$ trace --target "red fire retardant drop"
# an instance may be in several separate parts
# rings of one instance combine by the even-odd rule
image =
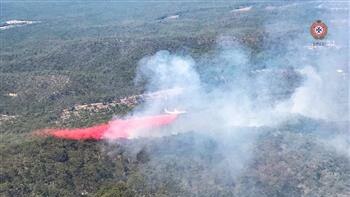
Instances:
[[[172,114],[170,115],[160,115],[134,118],[123,120],[119,120],[121,119],[111,121],[108,123],[98,125],[86,128],[67,129],[51,130],[46,134],[59,138],[77,140],[84,140],[91,139],[95,140],[108,139],[129,138],[136,130],[143,129],[147,129],[160,127],[171,123],[176,120],[177,116]]]

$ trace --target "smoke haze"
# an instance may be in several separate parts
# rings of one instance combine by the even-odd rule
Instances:
[[[288,128],[297,132],[303,132],[318,133],[318,138],[315,142],[340,153],[348,157],[350,151],[348,130],[349,110],[348,52],[347,37],[335,24],[329,23],[330,32],[325,42],[335,42],[335,46],[312,46],[314,41],[307,28],[315,21],[306,21],[293,15],[288,21],[272,19],[264,24],[263,28],[267,35],[263,40],[263,51],[257,54],[254,49],[243,45],[234,38],[226,35],[218,37],[215,49],[209,53],[196,58],[178,53],[174,53],[164,50],[140,60],[137,75],[135,82],[145,84],[146,92],[150,92],[174,88],[181,90],[181,94],[159,101],[149,101],[139,106],[133,111],[131,116],[141,116],[147,114],[161,113],[165,109],[173,109],[186,110],[187,114],[182,115],[170,126],[157,132],[154,136],[164,136],[192,132],[208,138],[218,145],[213,149],[222,156],[219,161],[212,165],[209,174],[220,174],[229,179],[238,175],[254,155],[252,150],[259,136]],[[291,37],[276,44],[274,39],[280,39],[281,33],[289,34],[294,29],[296,25],[305,29],[298,31]],[[341,20],[345,15],[337,13],[323,18],[324,22]],[[194,138],[192,142],[194,150],[203,149],[202,140]],[[158,147],[158,150],[151,153],[153,158],[158,157],[157,152],[162,151],[168,147]],[[151,159],[149,166],[161,165]],[[290,6],[282,9],[294,9],[300,5]],[[189,174],[188,180],[196,179]],[[339,52],[340,47],[345,52]],[[148,177],[151,181],[153,177]]]

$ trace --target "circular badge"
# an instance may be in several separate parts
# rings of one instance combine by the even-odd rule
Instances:
[[[316,39],[323,39],[327,34],[328,29],[326,25],[320,20],[318,20],[312,24],[310,28],[310,32],[312,36]]]

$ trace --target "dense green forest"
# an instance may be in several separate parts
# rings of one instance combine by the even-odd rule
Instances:
[[[338,153],[336,149],[323,146],[323,140],[348,132],[348,123],[341,123],[342,127],[338,127],[329,122],[297,116],[279,128],[262,127],[243,128],[250,132],[259,133],[250,149],[252,153],[249,162],[232,171],[225,168],[227,154],[245,155],[239,150],[226,153],[222,151],[221,139],[191,131],[185,133],[157,138],[126,139],[114,142],[102,141],[75,141],[36,136],[35,132],[44,128],[85,127],[109,121],[115,115],[123,116],[136,106],[119,105],[104,111],[83,112],[67,121],[62,121],[62,112],[77,105],[100,102],[108,103],[120,98],[143,93],[146,86],[134,82],[138,63],[143,57],[155,54],[158,50],[167,50],[174,54],[189,55],[198,61],[199,57],[213,58],[220,39],[228,37],[250,50],[249,61],[260,64],[288,49],[286,38],[291,40],[300,30],[295,20],[313,21],[314,15],[319,16],[324,11],[294,8],[285,14],[278,14],[285,11],[266,11],[264,3],[230,2],[179,2],[175,3],[151,1],[95,2],[63,1],[48,2],[0,1],[1,11],[0,23],[13,19],[41,21],[37,23],[0,30],[0,131],[1,135],[0,196],[214,196],[258,196],[265,197],[300,196],[310,197],[327,196],[350,196],[350,161],[348,156]],[[277,20],[288,22],[288,28],[275,33],[265,30],[269,20]],[[235,10],[249,6],[254,8],[248,12],[235,12]],[[282,6],[290,1],[286,1],[271,5]],[[266,53],[272,48],[277,52]],[[273,40],[267,46],[265,40]],[[299,81],[289,86],[295,86]]]

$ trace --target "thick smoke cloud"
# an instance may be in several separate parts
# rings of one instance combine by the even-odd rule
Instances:
[[[135,116],[160,113],[166,108],[184,110],[189,113],[180,116],[175,123],[165,129],[153,133],[152,136],[164,136],[189,132],[193,132],[208,136],[219,144],[217,148],[225,157],[213,167],[213,174],[224,169],[230,169],[224,172],[235,176],[243,167],[252,155],[251,149],[260,132],[265,128],[279,129],[296,119],[314,120],[334,124],[348,125],[349,115],[348,50],[347,37],[335,23],[328,23],[331,30],[327,39],[336,41],[336,46],[312,47],[313,39],[309,33],[308,28],[312,22],[297,18],[292,22],[288,22],[286,32],[297,27],[305,28],[283,43],[276,43],[286,24],[283,19],[267,21],[264,27],[267,35],[264,41],[264,51],[259,54],[254,54],[254,49],[244,46],[231,37],[225,36],[218,37],[218,43],[215,50],[196,59],[167,51],[160,51],[153,55],[145,57],[140,61],[135,82],[145,84],[146,92],[151,92],[174,88],[181,90],[180,94],[163,100],[155,101],[148,101],[135,109],[132,113]],[[350,141],[347,134],[321,136],[320,141],[327,147],[332,147],[341,153],[348,156]],[[326,22],[342,20],[343,15],[337,15],[332,18],[325,18]],[[305,120],[305,124],[297,128],[303,131],[311,128]],[[296,9],[293,5],[282,9]],[[312,132],[317,132],[318,127],[313,127]],[[347,130],[347,126],[335,127]]]
[[[216,51],[212,57],[207,56],[197,60],[190,57],[185,57],[165,51],[159,51],[155,55],[143,58],[140,62],[136,83],[145,83],[147,91],[151,92],[160,90],[177,88],[181,90],[181,94],[163,100],[147,102],[133,111],[134,116],[156,113],[162,113],[164,108],[186,110],[186,114],[180,115],[176,122],[160,131],[143,132],[148,133],[148,137],[153,136],[164,136],[189,132],[193,132],[210,138],[218,144],[215,151],[225,156],[212,167],[212,174],[222,174],[224,169],[227,177],[231,178],[237,176],[251,156],[252,147],[260,131],[256,128],[276,126],[285,120],[290,114],[280,112],[275,109],[278,100],[284,101],[278,97],[284,93],[284,89],[294,89],[293,84],[285,82],[283,77],[279,76],[273,79],[273,75],[297,75],[293,70],[278,70],[267,68],[257,71],[249,59],[250,50],[230,39],[220,38]],[[138,137],[146,137],[140,133]],[[202,148],[198,144],[198,149]]]
[[[196,131],[215,131],[219,130],[223,131],[235,127],[245,127],[268,126],[277,124],[284,119],[284,115],[275,110],[275,104],[276,100],[272,94],[277,89],[291,88],[289,87],[280,87],[285,86],[284,81],[279,81],[271,78],[273,74],[278,74],[279,71],[274,71],[265,69],[264,73],[255,73],[256,70],[252,70],[253,66],[249,63],[248,56],[242,46],[235,42],[229,40],[227,41],[221,41],[217,54],[210,60],[207,59],[199,60],[197,64],[192,58],[179,56],[166,51],[161,51],[150,57],[146,57],[140,61],[139,74],[138,72],[137,82],[146,80],[148,91],[155,91],[173,88],[178,88],[182,90],[181,95],[168,98],[164,101],[156,102],[152,101],[147,103],[139,109],[136,110],[137,114],[153,112],[161,112],[166,107],[183,109],[189,111],[185,116],[178,121],[177,132]]]
[[[327,121],[348,121],[348,85],[345,79],[348,73],[339,73],[335,67],[328,65],[339,65],[339,56],[336,49],[327,47],[321,47],[310,50],[305,48],[304,40],[295,40],[299,45],[293,45],[293,50],[289,48],[286,53],[278,56],[275,61],[264,62],[263,68],[249,59],[252,51],[229,38],[221,37],[218,41],[218,46],[212,56],[204,56],[196,60],[188,56],[182,56],[165,51],[159,51],[155,55],[143,58],[140,62],[136,83],[146,83],[146,91],[152,92],[166,89],[177,88],[181,90],[181,94],[161,101],[150,101],[137,108],[133,113],[139,115],[162,112],[166,108],[172,109],[177,108],[189,112],[183,116],[171,127],[162,132],[160,136],[183,132],[194,131],[216,136],[221,135],[239,135],[240,130],[233,128],[250,127],[276,127],[294,117],[298,116]],[[288,50],[298,53],[301,58],[297,58],[295,54],[290,55]]]

